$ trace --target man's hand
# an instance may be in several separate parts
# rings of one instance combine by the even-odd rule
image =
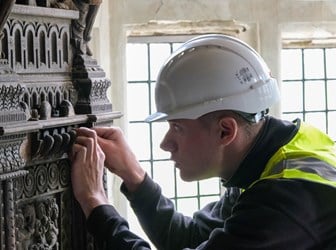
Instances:
[[[108,204],[108,200],[106,196],[103,184],[103,177],[105,156],[104,153],[97,142],[97,135],[95,131],[87,128],[79,128],[77,131],[77,138],[72,148],[71,157],[72,164],[71,177],[73,190],[75,197],[80,204],[87,218],[94,208],[100,205]]]
[[[97,140],[106,157],[105,162],[106,167],[112,172],[121,177],[124,183],[130,192],[135,191],[145,178],[145,172],[140,165],[133,152],[126,141],[124,136],[122,132],[119,128],[111,127],[95,127],[94,129],[98,136]]]

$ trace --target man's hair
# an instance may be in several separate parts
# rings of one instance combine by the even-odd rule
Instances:
[[[249,114],[237,111],[229,110],[221,110],[217,111],[214,111],[206,114],[198,118],[204,126],[206,128],[210,128],[211,123],[215,121],[219,121],[221,119],[225,117],[231,117],[235,119],[240,127],[243,127],[246,133],[249,137],[257,133],[254,128],[257,123],[257,122],[254,121],[256,120],[250,119],[256,115],[252,114]]]
[[[218,120],[224,117],[230,117],[235,118],[240,125],[244,124],[245,123],[253,124],[254,122],[248,119],[247,120],[247,116],[244,116],[242,112],[240,112],[229,110],[221,110],[217,111],[214,111],[201,116],[201,117],[197,118],[205,125],[208,126],[210,123],[211,122],[215,120]]]

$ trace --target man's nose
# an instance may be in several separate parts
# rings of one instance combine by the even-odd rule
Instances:
[[[176,151],[176,143],[171,140],[171,139],[167,137],[167,134],[163,139],[161,143],[160,144],[160,148],[165,151],[172,152]]]

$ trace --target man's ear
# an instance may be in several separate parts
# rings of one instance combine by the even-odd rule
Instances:
[[[238,129],[238,124],[236,120],[234,118],[230,117],[224,117],[220,119],[218,124],[219,126],[219,136],[222,144],[227,145],[231,143],[236,137]]]

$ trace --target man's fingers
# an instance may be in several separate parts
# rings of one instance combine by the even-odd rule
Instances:
[[[87,152],[87,148],[86,147],[79,144],[77,144],[75,143],[72,148],[71,153],[71,161],[73,161],[73,162],[77,160],[78,159],[86,159]]]
[[[112,140],[119,137],[123,132],[122,131],[119,127],[95,127],[93,129],[99,137]]]
[[[76,144],[78,144],[84,146],[89,146],[91,144],[95,143],[95,139],[90,137],[81,136],[77,136],[75,143]]]
[[[95,131],[91,129],[83,127],[84,128],[79,128],[77,131],[77,136],[76,141],[75,143],[83,146],[86,147],[87,151],[87,152],[86,156],[89,157],[93,155],[93,153],[97,151],[97,149],[100,150],[99,146],[97,145],[97,135]]]
[[[106,148],[110,143],[111,145],[111,141],[107,139],[101,137],[97,137],[97,141],[99,145],[103,148]]]
[[[95,130],[85,127],[81,127],[77,129],[76,130],[77,136],[81,136],[90,137],[92,138],[97,137],[97,132],[96,134]]]
[[[98,137],[95,131],[91,129],[82,127],[84,128],[79,128],[77,131],[77,135],[76,139],[75,144],[85,147],[86,151],[84,156],[84,154],[82,155],[86,161],[88,161],[96,158],[101,159],[105,159],[105,155],[103,151],[98,143]]]
[[[110,135],[112,130],[113,132],[113,129],[109,127],[95,127],[93,128],[98,136],[101,137],[105,138],[108,137],[109,133]]]

